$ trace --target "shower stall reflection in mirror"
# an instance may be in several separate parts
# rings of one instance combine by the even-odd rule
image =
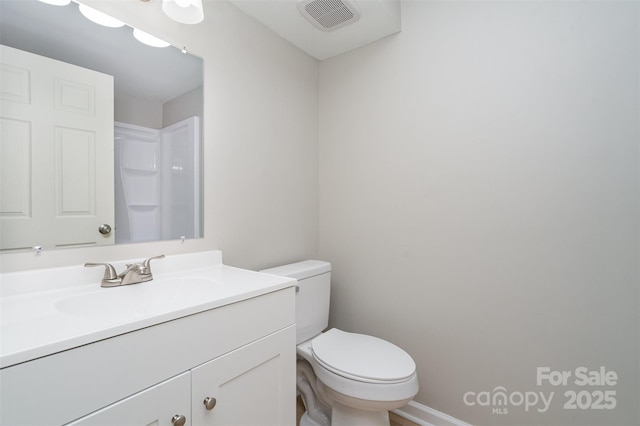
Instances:
[[[199,128],[199,117],[194,116],[159,130],[136,125],[116,122],[114,134],[115,165],[115,244],[200,237],[199,180],[200,171]]]

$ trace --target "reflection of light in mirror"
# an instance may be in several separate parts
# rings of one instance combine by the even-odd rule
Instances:
[[[60,6],[64,6],[68,5],[71,1],[72,0],[38,0],[41,2],[46,3],[51,5]]]
[[[3,45],[26,52],[112,76],[114,84],[113,94],[108,96],[113,102],[114,118],[119,122],[158,130],[177,126],[173,133],[156,143],[156,158],[151,160],[149,170],[134,170],[125,175],[135,194],[154,195],[154,200],[124,199],[119,192],[125,182],[116,182],[115,178],[104,178],[111,184],[100,200],[115,204],[109,210],[115,219],[102,214],[96,224],[111,223],[113,240],[117,244],[161,240],[202,237],[202,212],[200,158],[202,143],[202,124],[198,121],[187,127],[179,124],[185,119],[203,117],[202,60],[186,53],[187,48],[154,48],[133,40],[132,27],[110,28],[95,24],[80,13],[78,5],[81,0],[71,0],[66,7],[47,4],[57,0],[0,0],[0,39]],[[37,245],[46,250],[55,248],[57,243],[44,242],[44,232],[38,232],[34,240],[8,246],[0,241],[0,250],[26,250]],[[89,241],[96,236],[102,238],[97,226],[87,227],[87,235],[75,239],[72,245]],[[143,238],[133,238],[141,235],[135,225],[149,226],[152,222],[154,226],[153,235],[144,234]],[[140,3],[141,11],[161,4],[161,0],[153,0],[146,4],[135,0],[125,2]],[[123,145],[127,139],[116,133],[112,136],[114,145]],[[152,191],[146,190],[143,186],[153,179],[157,182]],[[97,6],[103,2],[88,0],[88,6]],[[6,193],[2,191],[0,198],[4,207]],[[124,156],[125,160],[140,159],[136,156]],[[6,216],[0,217],[3,230]],[[0,54],[3,64],[8,57]],[[3,176],[9,168],[2,168]],[[10,110],[3,107],[2,114]],[[2,232],[3,242],[6,233]],[[23,171],[16,167],[18,173]]]
[[[82,14],[88,19],[100,25],[113,28],[118,28],[126,25],[122,22],[104,13],[83,4],[79,4],[79,9]]]
[[[162,7],[165,14],[175,21],[186,24],[196,24],[202,22],[204,19],[202,0],[163,0]]]
[[[158,47],[160,48],[169,46],[170,44],[156,37],[142,31],[134,27],[133,33],[134,37],[139,41],[147,45],[154,47]]]

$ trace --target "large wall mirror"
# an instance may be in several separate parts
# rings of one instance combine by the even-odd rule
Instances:
[[[2,69],[0,99],[1,130],[0,153],[2,171],[0,199],[0,251],[23,250],[38,246],[48,249],[203,237],[202,174],[203,61],[180,47],[152,47],[135,39],[132,28],[125,26],[115,28],[98,25],[85,17],[74,2],[64,6],[55,6],[35,0],[1,0],[0,5],[0,36]]]

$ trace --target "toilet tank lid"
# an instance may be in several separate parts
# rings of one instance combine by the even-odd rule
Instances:
[[[261,270],[260,272],[265,273],[299,279],[297,280],[308,278],[325,273],[330,272],[331,270],[331,264],[327,262],[316,260],[306,260],[304,261],[298,262],[277,267]]]

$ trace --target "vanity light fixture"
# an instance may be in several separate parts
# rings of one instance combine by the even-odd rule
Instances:
[[[79,9],[82,14],[88,19],[100,25],[108,27],[115,28],[121,27],[125,25],[123,22],[116,19],[104,13],[83,4],[79,4]]]
[[[198,24],[204,20],[204,14],[202,0],[162,0],[162,9],[167,16],[180,23],[189,24]]]
[[[174,2],[179,10],[178,16],[191,21],[184,23],[195,23],[203,21],[202,0],[171,0],[170,4]],[[78,8],[82,15],[93,22],[106,27],[116,28],[123,27],[125,23],[108,15],[75,0],[78,4]],[[170,43],[151,35],[136,28],[133,28],[133,36],[142,43],[152,47],[162,48],[170,46]],[[71,0],[39,0],[40,2],[52,5],[61,6],[65,6],[71,3]],[[171,17],[165,9],[165,3],[170,3],[166,0],[163,0],[163,10]],[[200,14],[199,21],[196,22],[198,10]],[[186,53],[186,48],[182,47],[181,52]],[[150,0],[140,0],[146,2]]]
[[[166,47],[171,44],[167,42],[140,30],[134,27],[133,32],[134,37],[139,41],[149,46],[163,48],[161,47]]]

